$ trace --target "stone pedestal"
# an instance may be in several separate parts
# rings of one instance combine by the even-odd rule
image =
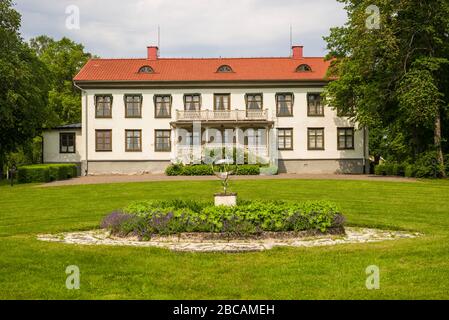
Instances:
[[[215,194],[214,196],[214,200],[215,206],[221,206],[219,205],[230,206],[235,206],[237,203],[237,194],[235,193],[230,193],[224,194],[220,193],[222,194]]]

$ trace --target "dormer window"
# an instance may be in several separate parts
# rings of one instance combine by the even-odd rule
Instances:
[[[228,73],[233,72],[232,68],[228,65],[224,65],[220,66],[217,70],[218,73]]]
[[[296,72],[308,72],[312,71],[312,69],[309,65],[305,64],[303,64],[299,65],[296,69]]]
[[[138,72],[141,73],[154,73],[154,71],[152,67],[148,66],[142,66],[139,70]]]

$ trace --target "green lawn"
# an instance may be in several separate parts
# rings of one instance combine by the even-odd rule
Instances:
[[[36,234],[54,232],[89,229],[97,227],[101,218],[110,211],[122,207],[132,200],[156,198],[161,199],[175,198],[210,199],[212,194],[220,188],[219,181],[175,182],[158,182],[41,188],[34,185],[0,185],[0,299],[7,299],[221,299],[449,299],[449,181],[421,181],[413,183],[366,181],[283,180],[231,181],[232,188],[242,198],[301,200],[312,199],[326,199],[338,202],[351,225],[370,226],[418,231],[425,234],[420,238],[374,243],[315,248],[279,248],[265,252],[234,254],[208,253],[177,253],[162,249],[146,248],[83,246],[41,242],[36,240]],[[81,290],[66,290],[65,285],[65,268],[69,265],[78,265],[81,272]],[[380,269],[380,290],[366,290],[365,285],[365,267],[376,264]]]

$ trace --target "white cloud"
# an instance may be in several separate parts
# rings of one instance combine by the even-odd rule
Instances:
[[[27,39],[42,34],[58,38],[65,36],[84,44],[88,51],[103,57],[145,57],[145,46],[157,43],[157,25],[161,26],[161,56],[179,57],[234,56],[285,56],[289,54],[289,24],[293,26],[293,43],[305,45],[305,54],[311,56],[324,55],[326,46],[321,36],[327,35],[330,27],[343,24],[347,18],[342,5],[335,0],[152,0],[57,0],[17,0],[16,8],[22,15],[22,34]],[[65,8],[69,5],[79,5],[81,16],[81,30],[68,30],[65,26]]]

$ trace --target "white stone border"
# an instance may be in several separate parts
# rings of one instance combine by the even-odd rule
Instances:
[[[416,238],[422,234],[416,233],[409,233],[401,231],[393,231],[365,228],[345,227],[346,235],[327,235],[303,238],[275,239],[245,240],[210,240],[198,241],[187,239],[177,239],[173,237],[160,237],[156,240],[144,241],[139,241],[136,239],[112,237],[108,231],[104,230],[99,230],[63,233],[54,235],[50,234],[37,235],[37,239],[41,241],[57,242],[69,244],[90,245],[126,246],[143,247],[153,247],[166,248],[175,251],[200,252],[240,252],[259,251],[271,249],[275,247],[307,247],[330,246],[340,244],[377,242],[381,241],[402,239],[409,238]]]

